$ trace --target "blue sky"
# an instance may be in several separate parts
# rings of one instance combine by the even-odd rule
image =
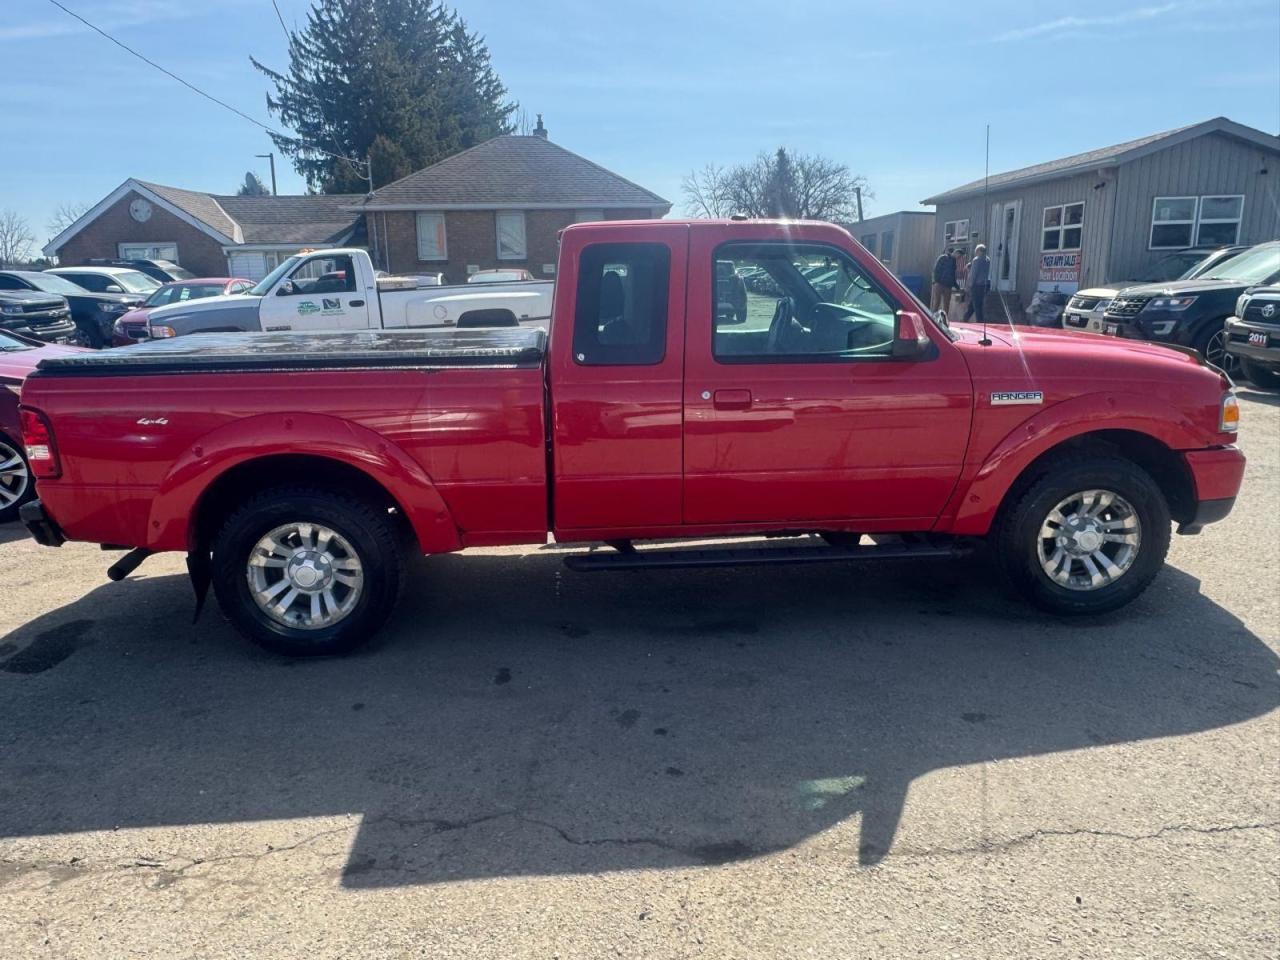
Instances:
[[[982,175],[984,123],[992,124],[992,171],[1010,169],[1220,115],[1275,133],[1280,131],[1280,5],[1278,0],[990,2],[797,4],[782,0],[632,0],[625,7],[596,0],[460,0],[458,10],[488,41],[495,67],[528,114],[544,113],[552,139],[682,204],[680,178],[709,161],[728,165],[780,145],[837,158],[868,178],[875,196],[867,215],[916,206],[920,198]],[[91,34],[45,0],[6,0],[0,27],[0,205],[28,216],[40,244],[48,238],[47,221],[60,202],[95,202],[129,176],[195,189],[231,193],[247,168],[266,176],[267,135]],[[270,0],[63,0],[75,10],[199,86],[266,121],[265,81],[247,62],[251,54],[275,67],[285,64],[285,39]],[[309,0],[277,0],[288,25],[303,24]],[[302,192],[302,181],[278,158],[281,192]]]

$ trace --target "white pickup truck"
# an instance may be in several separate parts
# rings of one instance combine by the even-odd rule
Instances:
[[[368,251],[354,248],[324,250],[291,256],[247,292],[195,300],[152,309],[147,320],[151,338],[165,338],[203,332],[254,331],[300,331],[386,329],[446,326],[545,325],[550,317],[554,280],[513,281],[451,286],[424,285],[417,277],[376,276]]]

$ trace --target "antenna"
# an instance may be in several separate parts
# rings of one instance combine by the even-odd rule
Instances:
[[[989,240],[989,204],[988,200],[989,192],[990,126],[989,122],[986,126],[986,135],[984,181],[983,202],[983,234],[984,240]],[[985,304],[981,306],[982,324],[982,337],[978,344],[989,347],[992,343],[987,334],[987,323],[985,313]]]

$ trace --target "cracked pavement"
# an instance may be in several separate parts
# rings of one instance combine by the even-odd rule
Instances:
[[[243,644],[212,605],[195,626],[180,557],[154,557],[124,584],[105,583],[110,556],[82,544],[47,551],[0,526],[0,957],[37,958],[761,957],[1268,958],[1280,954],[1280,481],[1280,396],[1241,391],[1249,473],[1235,513],[1197,538],[1175,538],[1168,566],[1149,592],[1126,611],[1089,621],[1054,621],[1003,595],[982,561],[593,575],[566,572],[556,549],[484,550],[423,561],[389,630],[351,659],[292,664]]]

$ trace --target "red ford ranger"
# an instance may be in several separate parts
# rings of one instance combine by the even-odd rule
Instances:
[[[602,541],[612,547],[569,558],[576,569],[620,569],[941,555],[986,537],[1009,579],[1041,606],[1061,614],[1116,609],[1142,592],[1163,565],[1173,520],[1185,534],[1226,516],[1238,492],[1245,463],[1235,441],[1238,411],[1228,378],[1186,351],[1081,334],[952,328],[937,319],[843,230],[829,224],[749,221],[654,221],[575,225],[563,231],[551,330],[520,329],[208,335],[45,361],[22,387],[24,441],[40,495],[22,514],[35,539],[52,546],[70,539],[133,549],[108,572],[119,580],[153,551],[185,551],[199,603],[211,582],[224,612],[252,640],[291,654],[333,653],[354,648],[386,620],[401,586],[407,550],[432,554],[476,546]],[[750,537],[757,542],[720,548],[634,545],[639,540]],[[763,535],[813,535],[786,545]]]

